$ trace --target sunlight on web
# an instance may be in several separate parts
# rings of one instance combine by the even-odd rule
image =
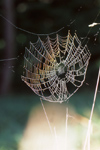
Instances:
[[[51,134],[46,122],[45,118],[41,105],[37,105],[37,108],[33,109],[30,115],[29,116],[27,124],[21,141],[20,141],[18,150],[26,150],[30,149],[43,150],[63,150],[61,149],[65,150],[69,149],[70,150],[80,150],[80,149],[82,145],[83,138],[85,135],[83,122],[84,118],[81,116],[80,116],[82,120],[81,121],[80,123],[79,116],[75,115],[76,116],[74,119],[73,116],[69,115],[68,110],[68,108],[66,112],[66,122],[65,119],[65,110],[66,106],[62,104],[63,106],[59,105],[55,107],[52,107],[55,105],[48,103],[47,102],[46,109],[47,107],[47,111],[50,121],[50,123],[52,128],[53,134]],[[75,114],[75,110],[74,113]]]
[[[93,27],[100,24],[100,23],[94,23],[96,22],[93,23],[88,25],[88,27]]]
[[[85,79],[87,69],[90,57],[90,53],[86,45],[83,47],[76,33],[72,37],[69,30],[67,35],[66,37],[62,37],[59,35],[57,33],[55,38],[52,38],[48,35],[44,41],[39,37],[36,43],[31,43],[30,41],[30,49],[26,48],[25,50],[24,61],[24,69],[25,71],[23,77],[22,75],[22,80],[39,96],[44,100],[45,100],[53,102],[62,102],[68,100],[82,85]]]

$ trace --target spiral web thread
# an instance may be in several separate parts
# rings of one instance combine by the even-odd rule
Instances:
[[[24,63],[24,75],[22,76],[22,80],[38,95],[44,100],[50,101],[53,102],[62,102],[68,100],[82,85],[85,79],[87,69],[90,57],[90,53],[86,45],[82,48],[81,42],[78,38],[76,32],[72,37],[69,30],[67,35],[66,37],[62,37],[59,35],[57,33],[55,38],[52,38],[48,35],[44,41],[39,37],[36,43],[31,43],[30,41],[30,48],[25,48]]]

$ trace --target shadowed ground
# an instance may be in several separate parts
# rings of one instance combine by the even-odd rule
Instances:
[[[34,96],[30,96],[29,95],[25,96],[16,96],[2,97],[0,103],[0,150],[30,150],[28,149],[44,150],[48,147],[53,150],[55,146],[55,136],[52,136],[45,116],[40,102],[38,97]],[[90,115],[90,111],[92,104],[93,94],[92,92],[88,93],[84,92],[85,94],[77,92],[79,93],[77,94],[76,94],[70,99],[69,103],[56,104],[43,101],[51,126],[54,133],[54,128],[55,126],[58,141],[59,145],[59,148],[62,147],[64,148],[65,139],[65,135],[66,107],[68,108],[69,114],[72,117],[68,119],[68,130],[67,128],[68,133],[68,137],[67,142],[68,140],[68,146],[71,150],[74,145],[75,150],[81,149],[84,143],[85,136],[87,128],[89,115]],[[100,125],[99,112],[100,108],[99,101],[100,94],[98,92],[96,104],[94,112],[92,124],[91,143],[91,150],[95,150],[93,149],[99,150],[96,148],[100,147],[99,141],[100,137]],[[84,99],[88,100],[84,102]]]

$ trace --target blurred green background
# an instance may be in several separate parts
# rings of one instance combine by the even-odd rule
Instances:
[[[75,30],[79,38],[83,43],[83,47],[86,43],[91,53],[91,57],[88,69],[87,71],[86,80],[82,87],[77,92],[74,96],[70,98],[69,103],[64,103],[66,107],[70,105],[74,108],[76,113],[89,118],[89,115],[93,99],[93,96],[96,82],[98,71],[100,64],[100,25],[94,26],[93,28],[89,28],[88,25],[94,22],[100,23],[100,13],[99,15],[100,7],[100,1],[98,0],[52,0],[0,0],[0,14],[2,15],[15,25],[15,27],[5,20],[0,16],[0,150],[17,150],[20,142],[23,136],[24,131],[31,111],[38,107],[35,106],[40,105],[39,97],[34,94],[29,87],[26,86],[24,82],[21,81],[21,75],[23,74],[24,54],[25,47],[29,47],[29,43],[37,41],[37,36],[18,30],[17,27],[21,28],[28,31],[40,34],[45,34],[57,31],[63,27],[65,28],[58,33],[63,36],[67,35],[69,29],[72,35],[74,35]],[[97,97],[98,96],[96,105],[95,110],[95,123],[100,125],[99,122],[99,115],[100,111],[99,109],[100,101],[99,103],[100,95],[100,86]],[[8,59],[10,58],[15,58],[14,60],[6,61],[2,59]],[[98,140],[95,141],[100,140],[100,134],[97,135]],[[49,105],[49,102],[46,104]]]

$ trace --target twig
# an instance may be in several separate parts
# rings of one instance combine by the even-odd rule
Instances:
[[[46,111],[41,98],[40,99],[43,109],[45,115],[50,129],[52,136],[53,134],[53,132],[51,127],[50,122],[47,115]]]
[[[55,146],[56,150],[58,150],[58,142],[57,137],[56,128],[54,126],[54,131],[55,139],[55,143],[56,145]]]
[[[65,134],[65,150],[67,150],[68,142],[67,136],[68,124],[68,119],[69,117],[68,112],[68,108],[66,108],[66,121]]]
[[[93,103],[90,116],[88,127],[87,133],[84,146],[84,150],[86,150],[86,145],[88,141],[88,150],[90,150],[90,135],[91,123],[94,109],[96,99],[98,87],[100,78],[100,66],[99,69],[97,80],[95,91],[94,96]]]

